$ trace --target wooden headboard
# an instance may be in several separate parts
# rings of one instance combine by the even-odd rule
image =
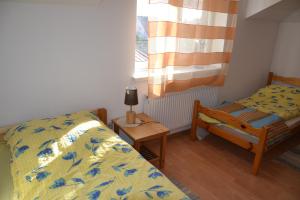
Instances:
[[[92,112],[98,116],[100,120],[106,124],[107,126],[107,110],[104,108],[100,108],[96,110],[92,110]],[[14,125],[10,125],[8,126],[0,127],[0,142],[3,141],[4,141],[4,135],[7,131],[7,130],[13,126],[16,126]]]
[[[273,82],[271,81],[276,81],[292,85],[299,86],[300,88],[300,78],[292,77],[285,77],[276,75],[272,72],[269,72],[268,80],[267,85],[269,85]]]

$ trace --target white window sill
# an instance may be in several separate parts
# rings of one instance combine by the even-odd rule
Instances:
[[[134,80],[139,81],[147,81],[148,77],[148,72],[142,72],[138,73],[134,73],[132,77]]]
[[[168,74],[168,75],[173,76],[178,76],[185,75],[193,73],[198,73],[197,77],[205,77],[215,75],[219,73],[221,69],[221,67],[219,66],[214,66],[212,65],[208,68],[202,68],[198,66],[192,67],[190,67],[186,69],[183,68],[174,70],[173,72]],[[147,81],[148,79],[148,71],[147,70],[143,71],[135,72],[132,77],[134,80],[139,81]],[[201,76],[200,74],[201,72]],[[154,74],[153,76],[155,76]]]

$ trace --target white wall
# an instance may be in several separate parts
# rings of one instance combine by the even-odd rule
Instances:
[[[244,14],[247,8],[246,1],[240,1],[240,13],[238,17],[238,20],[231,61],[228,74],[225,81],[225,84],[221,91],[220,101],[227,100],[233,101],[250,95],[258,89],[266,84],[267,76],[271,66],[273,50],[276,39],[278,27],[277,23],[270,21],[265,21],[253,19],[254,20],[246,19]]]
[[[287,17],[293,12],[300,8],[300,1],[298,0],[248,0],[246,16],[247,17],[251,19],[268,20],[276,21],[279,23],[285,19]]]
[[[271,6],[272,6],[277,3],[283,0],[248,0],[247,3],[246,17],[249,17]],[[241,0],[244,1],[246,0]]]
[[[273,57],[271,70],[277,74],[285,76],[300,77],[300,22],[284,22],[280,24],[276,43]]]
[[[136,0],[122,0],[98,0],[96,5],[90,0],[88,4],[81,3],[77,4],[67,0],[64,4],[50,3],[25,3],[13,1],[0,1],[0,126],[34,118],[48,116],[86,109],[98,108],[103,106],[109,109],[109,117],[115,117],[123,114],[127,108],[124,104],[124,88],[131,83],[134,66],[135,32],[135,14]]]
[[[131,76],[134,68],[135,30],[135,14],[136,0],[89,0],[88,2],[77,0],[78,4],[70,0],[64,0],[64,3],[39,3],[35,0],[25,1],[34,3],[22,3],[21,0],[9,1],[0,0],[0,126],[26,120],[69,112],[100,107],[108,108],[110,118],[122,115],[128,108],[123,104],[124,94],[124,88],[132,82]],[[246,96],[264,84],[271,62],[273,46],[277,31],[277,25],[273,23],[245,20],[245,7],[246,1],[241,1],[241,9],[238,21],[237,34],[228,76],[221,94],[221,99],[236,99]],[[147,91],[147,82],[137,82],[140,94]],[[136,110],[142,110],[143,100],[140,96],[140,103]],[[50,2],[50,0],[43,0],[43,2]]]

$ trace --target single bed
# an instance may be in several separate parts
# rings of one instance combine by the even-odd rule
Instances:
[[[29,121],[1,129],[1,147],[0,149],[1,165],[5,167],[7,176],[1,178],[2,185],[6,183],[13,184],[13,188],[9,190],[9,184],[1,193],[2,197],[6,199],[10,198],[23,200],[56,199],[107,199],[111,200],[124,199],[190,199],[165,177],[160,171],[148,162],[136,151],[127,143],[105,125],[107,121],[105,109],[99,109],[95,112],[85,111],[63,115],[56,117]],[[8,156],[8,152],[2,153],[10,147],[10,164],[4,161]],[[7,142],[8,146],[4,147],[3,141]]]
[[[192,123],[191,138],[196,141],[196,135],[197,127],[205,128],[211,133],[221,137],[250,151],[255,154],[252,170],[253,174],[257,175],[262,159],[263,153],[274,147],[300,129],[300,78],[284,77],[275,75],[270,71],[268,79],[267,86],[257,91],[256,93],[249,97],[232,103],[225,103],[215,108],[208,108],[202,105],[198,99],[194,103],[193,118]]]

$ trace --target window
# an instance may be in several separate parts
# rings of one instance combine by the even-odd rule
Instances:
[[[136,29],[136,39],[135,60],[135,67],[134,78],[143,78],[148,76],[148,12],[149,0],[137,0],[137,8]]]
[[[195,72],[199,73],[203,76],[207,76],[216,73],[221,70],[224,64],[222,63],[209,64],[209,65],[182,66],[167,66],[163,69],[156,69],[154,74],[153,70],[149,76],[148,72],[148,53],[156,52],[154,53],[177,52],[180,48],[183,53],[199,52],[203,53],[214,52],[222,52],[227,51],[226,46],[231,47],[231,42],[227,42],[227,46],[224,39],[220,39],[194,38],[196,39],[185,38],[167,37],[155,38],[155,42],[153,43],[154,40],[150,40],[151,48],[148,52],[148,19],[153,22],[153,19],[158,19],[161,21],[181,21],[181,23],[189,24],[193,25],[198,24],[200,25],[217,24],[223,27],[227,26],[227,14],[221,13],[216,14],[212,12],[204,11],[197,9],[182,8],[166,4],[149,4],[149,0],[137,0],[136,35],[135,64],[135,69],[133,77],[138,79],[150,76],[160,76],[160,74],[167,74],[168,77],[181,76],[185,74],[191,74]],[[159,19],[157,17],[159,13]]]

